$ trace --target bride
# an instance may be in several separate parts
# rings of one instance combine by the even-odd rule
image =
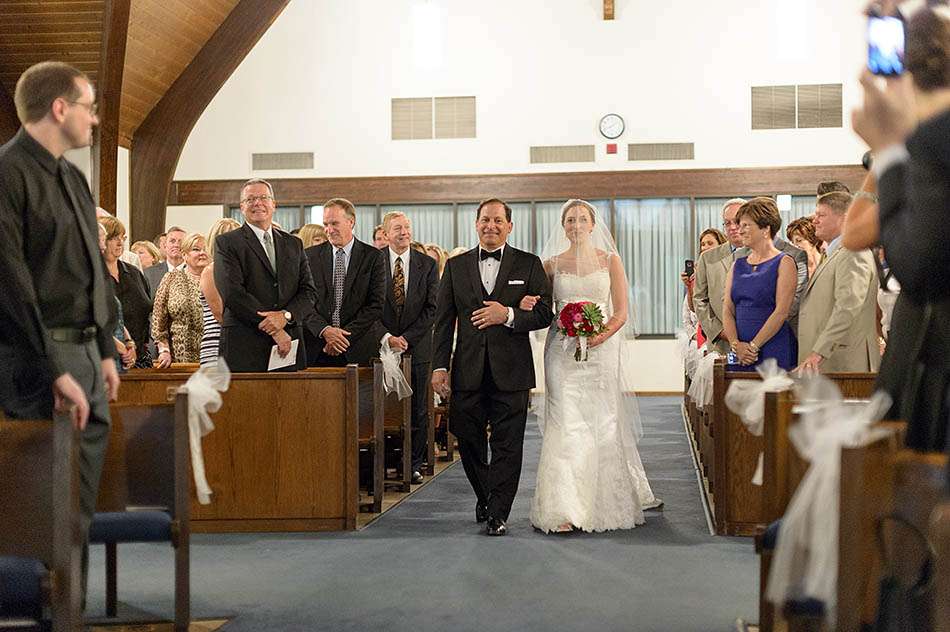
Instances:
[[[553,297],[557,313],[568,303],[587,300],[598,304],[605,315],[606,331],[588,339],[588,360],[575,361],[576,338],[567,338],[557,330],[557,316],[548,332],[544,350],[545,406],[539,421],[543,436],[537,482],[530,517],[532,524],[543,532],[598,531],[632,528],[644,522],[643,510],[660,506],[649,485],[635,442],[640,425],[634,395],[622,392],[621,331],[628,317],[628,287],[622,263],[609,231],[598,221],[595,207],[584,200],[570,200],[561,208],[562,231],[555,231],[540,255],[553,285]],[[526,297],[518,308],[531,309],[535,297]]]

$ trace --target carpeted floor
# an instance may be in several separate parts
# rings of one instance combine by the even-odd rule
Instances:
[[[647,523],[634,530],[601,534],[543,535],[532,530],[527,519],[541,440],[531,417],[525,445],[525,464],[520,491],[505,538],[488,538],[473,520],[474,499],[459,463],[363,530],[355,533],[259,535],[197,535],[192,542],[192,605],[194,618],[227,618],[226,632],[280,630],[453,630],[627,630],[639,632],[733,631],[736,618],[756,619],[757,563],[751,540],[709,536],[677,398],[641,398],[640,403],[645,432],[640,451],[655,492],[667,503],[663,512],[647,512]],[[119,613],[172,616],[172,553],[167,546],[132,545],[119,547]],[[103,551],[93,546],[89,598],[90,616],[103,610]]]

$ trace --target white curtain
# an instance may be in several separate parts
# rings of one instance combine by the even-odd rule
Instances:
[[[682,293],[679,275],[687,258],[691,258],[690,239],[690,202],[688,198],[671,198],[667,199],[616,199],[615,237],[620,254],[624,262],[630,288],[634,315],[628,322],[627,333],[652,334],[673,334],[680,325]]]
[[[369,244],[373,244],[373,231],[377,223],[377,209],[376,205],[356,205],[356,224],[354,228],[354,234],[358,240],[362,241]],[[323,225],[323,205],[314,205],[309,208],[309,223]]]
[[[530,252],[534,252],[541,247],[534,244],[532,215],[530,202],[506,202],[512,211],[513,230],[508,239],[508,243],[516,248]],[[478,203],[464,203],[458,205],[457,212],[459,230],[458,244],[467,248],[473,247],[479,242],[475,231],[476,211],[479,205]]]
[[[284,231],[289,232],[302,226],[300,222],[301,211],[299,206],[278,206],[275,210],[273,217],[273,222],[277,223]],[[230,212],[230,217],[243,225],[245,219],[240,207],[231,207]]]
[[[397,211],[404,213],[412,223],[413,240],[423,243],[435,243],[444,249],[450,250],[454,243],[454,221],[453,214],[454,206],[450,204],[388,204],[382,206],[381,212],[384,217],[388,212]]]

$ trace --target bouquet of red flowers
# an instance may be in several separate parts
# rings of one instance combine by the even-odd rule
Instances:
[[[575,361],[588,361],[587,339],[603,332],[605,327],[603,313],[598,304],[588,301],[581,301],[565,304],[558,317],[558,329],[565,337],[565,349],[568,343],[568,338],[576,338],[576,344],[574,356]]]

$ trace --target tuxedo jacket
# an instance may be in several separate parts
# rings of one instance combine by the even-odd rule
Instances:
[[[350,333],[349,339],[350,346],[343,355],[346,362],[367,365],[378,355],[380,343],[380,320],[382,316],[385,290],[385,277],[383,253],[373,247],[354,238],[349,264],[346,273],[340,313],[340,327]],[[308,364],[312,366],[316,364],[325,343],[320,334],[325,327],[331,326],[334,301],[333,274],[333,245],[327,242],[305,249],[313,276],[316,292],[314,309],[306,323],[306,335],[309,353]]]
[[[249,225],[245,224],[240,228],[218,236],[215,242],[214,279],[224,304],[220,352],[233,372],[266,372],[274,342],[273,338],[258,329],[262,318],[257,311],[290,311],[293,320],[284,328],[292,339],[299,340],[296,369],[300,370],[306,367],[306,348],[302,333],[302,326],[312,312],[314,289],[309,266],[300,240],[276,227],[272,228],[277,266],[276,273],[272,268],[261,243]]]
[[[553,318],[551,286],[538,256],[505,245],[495,285],[491,294],[485,292],[480,275],[478,247],[451,259],[447,263],[440,284],[433,343],[432,369],[451,368],[451,387],[455,390],[475,391],[481,388],[486,365],[490,371],[495,385],[500,391],[523,391],[535,387],[535,375],[529,336],[530,331],[547,327]],[[513,327],[498,324],[479,331],[471,321],[472,312],[483,307],[486,300],[492,300],[514,309]],[[538,295],[540,299],[531,312],[518,309],[521,299],[528,295]],[[452,347],[453,337],[457,327],[457,339],[454,354]]]
[[[381,250],[385,275],[385,298],[380,324],[377,330],[376,340],[380,341],[385,334],[405,337],[413,364],[429,363],[431,358],[433,321],[436,313],[439,282],[437,264],[432,258],[413,249],[409,250],[409,271],[405,302],[401,311],[397,311],[393,299],[393,285],[390,261],[390,251],[388,247]]]
[[[876,372],[880,364],[880,353],[877,341],[877,274],[872,253],[867,249],[855,252],[840,246],[817,267],[805,290],[799,316],[799,363],[814,351],[824,357],[820,367],[822,372]]]

